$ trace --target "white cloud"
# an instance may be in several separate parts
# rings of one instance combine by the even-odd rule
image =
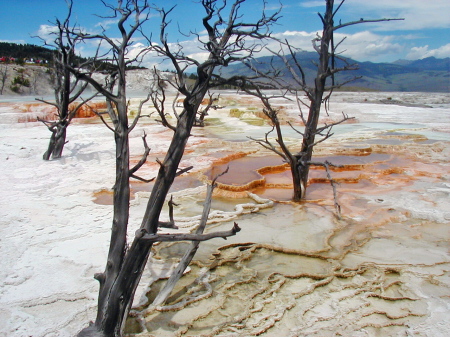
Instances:
[[[198,52],[196,53],[188,54],[187,56],[190,58],[194,59],[200,62],[203,62],[207,60],[209,56],[209,53],[207,52]]]
[[[47,43],[50,44],[54,41],[56,36],[55,35],[58,31],[58,27],[54,25],[40,25],[39,29],[37,32],[37,36],[43,40]]]
[[[317,32],[293,31],[286,31],[282,33],[273,34],[273,38],[274,37],[282,41],[287,40],[290,44],[296,48],[300,48],[300,49],[309,51],[313,51],[312,40],[317,36]],[[278,43],[274,41],[269,41],[269,48],[275,51],[279,48]]]
[[[133,44],[128,48],[127,58],[130,59],[140,58],[145,55],[148,51],[146,49],[149,47],[145,45],[142,43],[138,42]]]
[[[415,47],[411,48],[411,51],[407,54],[406,58],[415,60],[416,59],[421,59],[429,57],[443,58],[450,57],[450,43],[445,45],[438,48],[429,50],[429,46],[427,45],[419,47]]]
[[[353,34],[335,34],[335,41],[339,41],[346,36],[346,38],[341,47],[345,50],[344,55],[361,61],[373,61],[377,62],[386,60],[390,55],[399,53],[404,50],[404,46],[396,42],[395,43],[396,36],[383,36],[368,31],[364,31]]]
[[[314,0],[310,1],[305,1],[300,3],[299,5],[302,7],[308,7],[306,8],[313,7],[324,7],[324,1]]]
[[[119,21],[119,19],[107,19],[109,20],[104,20],[100,22],[99,22],[94,26],[96,27],[100,27],[105,30],[109,28],[113,25],[116,25]]]
[[[396,41],[397,36],[390,35],[386,36],[367,31],[352,34],[347,34],[335,33],[335,42],[337,43],[345,38],[338,51],[342,52],[344,56],[350,57],[359,61],[371,61],[375,62],[386,61],[391,56],[402,52],[406,47]],[[273,35],[278,39],[287,40],[295,47],[308,51],[314,51],[312,45],[312,41],[319,32],[291,31],[286,32]],[[279,48],[273,41],[269,46],[273,51]]]

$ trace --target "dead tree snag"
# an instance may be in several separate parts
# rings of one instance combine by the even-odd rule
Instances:
[[[263,11],[262,17],[255,23],[242,22],[240,9],[245,0],[237,0],[228,6],[226,1],[210,0],[201,1],[202,8],[206,13],[202,23],[208,34],[205,41],[196,33],[191,33],[198,37],[202,44],[202,49],[208,50],[209,55],[205,61],[198,61],[184,54],[181,47],[169,43],[166,29],[168,25],[168,17],[172,10],[157,9],[162,18],[160,44],[153,44],[148,38],[152,50],[171,61],[176,73],[175,81],[168,82],[184,97],[183,110],[178,117],[176,125],[171,128],[174,132],[172,139],[164,159],[159,161],[160,167],[140,227],[132,241],[128,244],[127,235],[130,196],[129,179],[137,173],[129,167],[129,134],[136,124],[141,115],[140,109],[130,126],[127,113],[126,78],[126,66],[138,59],[127,59],[127,50],[132,43],[134,35],[142,31],[142,24],[149,19],[150,4],[145,0],[130,0],[125,2],[118,0],[116,6],[104,4],[114,14],[108,18],[115,18],[121,37],[113,40],[104,33],[93,35],[72,33],[86,40],[97,40],[107,44],[111,50],[102,58],[97,58],[77,68],[68,66],[76,78],[87,82],[106,98],[111,125],[102,119],[114,133],[116,148],[116,177],[113,202],[114,207],[110,246],[105,271],[94,276],[100,284],[96,321],[80,332],[78,336],[122,336],[125,322],[132,304],[135,292],[155,239],[166,241],[167,237],[156,234],[161,223],[159,219],[170,188],[179,171],[180,163],[201,103],[209,89],[215,68],[244,60],[261,47],[262,40],[269,35],[269,28],[277,19],[278,13],[267,17]],[[225,237],[236,234],[240,227],[235,226],[232,230],[222,233],[176,235],[169,240],[182,240],[200,241],[217,237]],[[99,83],[82,70],[90,64],[98,64],[99,61],[107,62],[105,83]],[[185,82],[185,72],[188,67],[193,67],[197,70],[198,78],[193,85],[188,87]],[[145,162],[148,153],[146,150],[140,162]],[[247,40],[251,47],[244,47]],[[150,92],[146,100],[152,99]]]
[[[67,129],[79,109],[88,101],[95,97],[95,93],[85,100],[81,99],[81,95],[85,90],[88,84],[79,80],[72,76],[68,66],[78,63],[78,59],[75,53],[75,49],[81,41],[81,37],[68,33],[69,29],[75,29],[70,26],[70,19],[72,12],[73,1],[68,1],[68,14],[64,21],[56,20],[56,30],[53,34],[56,38],[50,43],[44,40],[45,45],[52,47],[54,50],[53,61],[49,67],[54,91],[55,102],[42,99],[35,99],[55,107],[56,111],[56,121],[51,121],[39,120],[48,128],[51,134],[47,150],[42,157],[45,160],[61,158],[66,140]],[[89,72],[86,76],[90,76]]]
[[[335,24],[335,16],[346,0],[341,1],[335,9],[334,0],[326,0],[325,14],[318,14],[323,24],[322,33],[313,40],[313,47],[318,54],[317,70],[313,86],[307,85],[307,79],[295,49],[286,41],[281,43],[282,47],[279,52],[270,51],[276,56],[282,59],[290,81],[287,81],[280,76],[283,72],[279,69],[273,69],[266,73],[262,73],[251,63],[246,64],[255,71],[256,77],[265,78],[265,84],[269,79],[274,88],[281,88],[285,91],[281,95],[285,97],[287,93],[292,93],[298,105],[301,121],[305,128],[301,131],[289,123],[290,127],[301,136],[301,147],[295,150],[288,147],[283,138],[283,133],[278,116],[278,110],[269,102],[275,96],[269,96],[261,89],[262,85],[249,79],[240,80],[240,87],[245,91],[260,98],[263,105],[263,112],[271,122],[273,129],[261,139],[253,139],[266,148],[280,155],[290,166],[293,182],[293,201],[300,201],[305,195],[314,147],[332,136],[332,127],[347,121],[352,118],[344,114],[341,120],[319,127],[319,118],[322,110],[327,108],[330,98],[334,90],[355,79],[338,84],[334,76],[340,72],[357,69],[357,65],[349,63],[347,59],[339,55],[337,49],[344,40],[334,43],[334,33],[338,30],[348,26],[362,23],[398,20],[403,19],[385,19],[367,20],[363,19],[356,21]],[[256,90],[248,90],[248,83],[256,86]],[[274,130],[276,144],[269,137]],[[307,110],[306,117],[303,113],[302,106],[306,106]],[[306,100],[300,98],[299,91],[304,93]],[[338,59],[342,65],[338,66]]]

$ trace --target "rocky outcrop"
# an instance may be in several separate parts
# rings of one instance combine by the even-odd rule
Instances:
[[[24,66],[13,64],[0,64],[0,91],[4,96],[19,96],[30,95],[43,96],[52,94],[53,90],[52,90],[48,68],[44,66],[34,65],[22,65]],[[3,85],[3,91],[1,91]]]

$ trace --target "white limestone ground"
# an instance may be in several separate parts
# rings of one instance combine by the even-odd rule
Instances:
[[[249,272],[264,275],[264,271],[276,265],[281,275],[267,283],[266,298],[260,293],[260,302],[240,312],[245,326],[234,325],[235,334],[264,332],[265,336],[295,336],[332,335],[333,327],[340,326],[343,336],[369,336],[377,330],[368,321],[381,326],[394,316],[408,321],[407,310],[420,318],[392,328],[395,335],[450,336],[450,324],[446,318],[450,313],[449,286],[448,277],[450,262],[448,251],[450,178],[448,174],[450,147],[450,101],[444,94],[358,93],[337,93],[330,117],[337,116],[343,111],[356,117],[359,123],[336,127],[337,140],[351,142],[387,131],[423,135],[440,142],[435,148],[417,148],[417,153],[440,165],[443,172],[441,182],[425,176],[397,192],[366,196],[366,203],[383,203],[385,207],[399,210],[399,221],[370,231],[359,230],[364,213],[354,215],[354,231],[338,231],[331,244],[356,250],[355,254],[348,254],[339,263],[346,268],[368,268],[374,279],[358,273],[346,286],[346,278],[330,280],[328,289],[306,279],[289,279],[280,265],[285,257],[258,250],[253,259],[264,261],[270,255],[273,265],[252,264],[239,271],[244,279]],[[69,129],[68,142],[62,160],[43,162],[42,157],[50,133],[39,123],[16,123],[14,106],[0,104],[0,202],[0,336],[72,336],[95,317],[97,284],[92,275],[104,269],[111,222],[111,206],[94,204],[93,192],[112,187],[114,179],[114,146],[112,134],[102,124],[74,123]],[[255,218],[260,225],[253,227],[255,220],[248,216],[241,218],[243,231],[226,243],[251,242],[272,247],[315,251],[333,233],[331,215],[313,207],[309,212],[291,210],[292,214],[278,207]],[[389,268],[401,270],[395,281],[409,285],[398,291],[410,291],[403,296],[420,300],[420,307],[385,308],[383,303],[370,303],[379,306],[377,310],[364,312],[374,293],[344,302],[357,289],[378,289],[377,280],[385,280]],[[197,130],[189,145],[204,157],[187,156],[182,165],[195,165],[197,171],[207,168],[214,159],[211,152],[255,148],[253,144],[230,144],[225,141],[209,140],[213,136]],[[152,152],[161,158],[172,133],[153,123],[140,126],[131,136],[132,153],[138,158],[142,148],[140,137],[145,129]],[[226,129],[226,139],[249,132],[258,134],[258,128],[228,116],[228,108],[211,112],[210,118],[216,118],[222,124],[213,131],[218,135]],[[138,228],[146,197],[144,192],[138,201],[133,202],[130,235]],[[194,336],[196,332],[233,336],[231,327],[216,330],[197,327],[189,333]],[[202,246],[199,257],[206,258],[210,252],[224,243],[220,241],[212,241]],[[146,290],[145,281],[166,269],[162,262],[156,261],[140,288]],[[309,264],[303,256],[298,260],[312,268],[323,268],[322,273],[331,270],[334,265]],[[151,177],[156,171],[157,165],[149,165],[143,174]],[[308,231],[308,225],[317,216],[323,220]],[[218,287],[219,299],[224,299],[225,290]],[[394,296],[394,284],[384,296]],[[183,322],[188,315],[183,310],[179,322]],[[169,336],[174,334],[168,330],[159,334]],[[390,96],[393,102],[379,103]],[[304,308],[300,310],[285,309],[297,306]],[[376,294],[376,300],[382,302],[382,295]],[[283,228],[274,228],[273,223],[280,224]],[[405,227],[408,217],[414,220]],[[226,271],[219,270],[217,274],[227,275]],[[295,294],[297,303],[288,296]],[[211,321],[217,321],[217,316],[210,316]],[[367,240],[365,245],[353,243]],[[185,191],[186,198],[194,192]],[[305,273],[314,273],[305,267]],[[193,316],[201,311],[192,310]],[[275,325],[282,319],[283,325]],[[434,107],[425,109],[424,104]],[[296,264],[297,260],[285,262]],[[291,232],[288,228],[297,225]]]

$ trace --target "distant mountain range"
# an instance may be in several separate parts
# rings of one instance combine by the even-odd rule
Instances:
[[[388,91],[397,91],[440,92],[450,92],[450,58],[440,59],[433,57],[429,57],[424,59],[412,61],[408,60],[401,60],[391,63],[383,63],[361,62],[348,58],[347,59],[350,64],[358,64],[359,70],[346,71],[342,72],[337,75],[336,80],[341,83],[356,77],[362,76],[362,78],[354,81],[343,87],[343,90],[365,90]],[[308,84],[312,86],[316,73],[316,67],[314,63],[318,61],[318,54],[314,52],[308,52],[304,51],[296,54],[297,59],[303,68]],[[284,79],[293,83],[283,62],[280,58],[264,57],[256,59],[256,66],[261,71],[268,70],[270,64],[277,69],[284,69]],[[251,75],[251,71],[246,66],[237,64],[221,69],[222,75],[228,77],[236,74],[245,75]],[[343,61],[337,61],[337,67],[343,66]]]
[[[342,89],[347,90],[405,91],[432,92],[450,92],[450,58],[440,59],[429,57],[419,60],[400,60],[390,63],[359,62],[349,58],[347,59],[350,64],[359,64],[359,70],[340,72],[336,79],[341,82],[346,81],[354,77],[362,76],[363,77],[348,84]],[[21,45],[10,43],[0,42],[0,56],[19,58],[23,59],[30,58],[38,58],[50,61],[52,57],[53,51],[47,48],[33,45]],[[297,53],[297,57],[304,70],[309,86],[313,83],[316,71],[317,53],[303,51]],[[263,71],[269,69],[269,63],[280,69],[286,68],[281,59],[268,57],[256,58],[258,68]],[[251,71],[241,63],[220,69],[223,76],[231,76],[235,74],[250,75]],[[343,66],[342,61],[338,61],[336,66]],[[285,79],[289,80],[286,69]]]

